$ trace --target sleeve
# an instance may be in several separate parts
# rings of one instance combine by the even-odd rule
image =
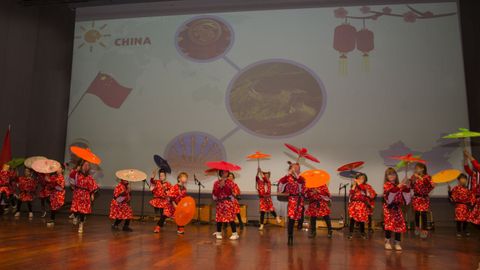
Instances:
[[[472,167],[473,166],[475,170],[480,171],[480,165],[477,161],[477,160],[474,159],[471,163],[472,163]]]
[[[220,194],[220,189],[218,180],[214,183],[212,191],[212,196],[213,200],[217,200],[219,198]]]
[[[467,164],[469,163],[465,163],[464,165],[464,169],[466,173],[467,174],[471,177],[473,177],[473,172],[469,165]]]

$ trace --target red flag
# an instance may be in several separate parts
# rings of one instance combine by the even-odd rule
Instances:
[[[95,95],[101,99],[107,106],[114,108],[119,108],[127,98],[132,89],[125,87],[121,85],[111,76],[107,74],[99,72],[88,88],[86,92]]]
[[[0,155],[0,166],[8,162],[12,159],[11,151],[10,132],[10,126],[9,126],[5,135],[3,144]]]

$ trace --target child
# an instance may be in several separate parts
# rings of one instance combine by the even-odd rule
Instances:
[[[457,232],[457,237],[462,237],[462,232],[467,238],[470,234],[467,230],[468,219],[470,214],[469,208],[475,203],[475,197],[472,191],[468,189],[467,184],[468,184],[468,180],[466,175],[462,173],[457,177],[458,185],[452,189],[448,185],[449,193],[449,197],[451,201],[455,204],[455,217]]]
[[[173,208],[171,203],[168,197],[168,193],[172,186],[166,179],[166,171],[162,169],[158,170],[159,179],[157,180],[154,179],[155,175],[155,170],[153,171],[152,176],[150,180],[151,186],[151,190],[153,194],[153,199],[149,202],[154,208],[156,214],[160,213],[160,217],[158,222],[154,229],[154,233],[159,233],[161,228],[164,224],[167,217],[171,216],[173,212]]]
[[[358,173],[355,178],[350,191],[350,200],[348,208],[350,218],[349,231],[348,239],[352,239],[356,221],[359,223],[361,235],[363,239],[369,239],[365,231],[365,223],[367,223],[371,205],[370,206],[370,201],[375,198],[376,194],[372,187],[367,183],[368,179],[366,174],[362,173]]]
[[[37,173],[37,180],[39,184],[40,188],[40,190],[38,196],[40,198],[41,202],[42,215],[41,216],[42,218],[46,217],[47,211],[46,213],[46,208],[47,200],[50,196],[50,190],[48,186],[48,184],[46,180],[47,175],[42,173]]]
[[[232,230],[232,234],[229,240],[237,240],[239,236],[236,229],[235,216],[234,205],[233,201],[234,191],[233,181],[227,181],[229,171],[219,170],[218,172],[219,178],[214,184],[212,194],[213,199],[216,203],[216,232],[212,235],[215,235],[216,239],[222,239],[222,228],[225,223],[229,223]]]
[[[270,212],[276,220],[277,224],[281,224],[281,219],[276,213],[273,204],[271,196],[271,185],[270,176],[271,176],[270,172],[263,172],[259,167],[257,171],[256,182],[256,188],[258,192],[259,199],[260,219],[260,225],[259,230],[263,230],[264,226],[264,221],[265,213]]]
[[[5,211],[5,205],[7,205],[11,204],[10,200],[11,192],[11,179],[15,177],[15,173],[14,172],[10,170],[10,166],[7,164],[3,164],[2,169],[0,172],[0,214],[7,214],[8,212],[8,207]]]
[[[385,238],[385,249],[390,250],[394,249],[398,251],[403,250],[400,244],[401,238],[401,233],[406,232],[406,225],[401,206],[406,205],[410,202],[411,196],[410,188],[408,188],[404,183],[400,184],[397,173],[394,168],[387,168],[385,172],[384,183],[384,195],[383,197],[384,201],[383,206]],[[394,234],[394,242],[393,249],[391,243],[392,233]]]
[[[328,231],[328,238],[332,238],[332,234],[333,234],[330,216],[330,209],[329,205],[330,201],[330,193],[328,188],[325,184],[321,186],[316,188],[307,188],[305,192],[305,196],[309,201],[308,209],[306,210],[305,214],[310,217],[310,229],[309,238],[314,238],[316,235],[316,222],[318,217],[323,217],[326,223]]]
[[[296,221],[300,224],[303,217],[304,202],[303,195],[304,195],[305,183],[303,177],[299,176],[300,172],[300,167],[299,163],[288,162],[289,166],[288,170],[288,174],[279,180],[279,184],[278,188],[281,193],[287,193],[288,195],[288,237],[287,245],[293,245],[293,230],[295,222]]]
[[[465,162],[464,166],[466,173],[470,176],[470,180],[471,186],[470,188],[475,197],[475,200],[473,208],[470,212],[468,219],[468,221],[475,225],[480,225],[480,173],[479,175],[480,169],[480,165],[473,157],[469,152],[465,150],[464,152],[465,158]],[[468,162],[471,162],[473,169],[470,168]]]
[[[240,212],[242,212],[240,210],[239,197],[241,192],[238,185],[235,182],[235,175],[231,172],[230,172],[227,180],[232,182],[233,188],[234,197],[233,198],[234,207],[234,211],[239,222],[240,229],[243,230],[244,226]]]
[[[82,160],[75,170],[72,170],[70,174],[70,178],[74,179],[74,189],[72,203],[71,207],[71,211],[75,213],[75,217],[72,224],[76,225],[79,224],[78,233],[83,233],[84,223],[86,214],[90,214],[92,212],[91,208],[91,204],[94,199],[94,194],[99,188],[95,180],[90,174],[90,163],[86,161]]]
[[[425,239],[428,237],[427,224],[427,213],[430,208],[430,202],[429,193],[434,189],[434,184],[431,180],[430,174],[428,176],[426,165],[422,163],[417,163],[415,166],[415,173],[410,177],[411,188],[413,189],[414,193],[412,201],[413,210],[415,211],[415,235],[420,235],[421,239]]]
[[[188,179],[188,174],[184,172],[181,172],[177,177],[177,184],[176,184],[169,190],[168,195],[169,198],[174,208],[176,208],[179,202],[187,195],[187,191],[185,185]],[[177,226],[177,234],[184,234],[184,226]]]
[[[113,197],[110,206],[110,211],[109,218],[114,220],[114,222],[111,226],[112,230],[118,230],[118,227],[123,219],[124,223],[122,230],[126,232],[132,232],[133,230],[129,227],[130,221],[133,217],[133,213],[132,209],[130,205],[131,195],[130,191],[129,182],[125,180],[120,179],[119,184],[114,188]]]
[[[375,202],[376,196],[372,198],[371,199],[369,203],[371,203],[370,204],[368,216],[368,231],[371,235],[374,231],[373,226],[373,217],[375,206]]]
[[[55,173],[45,178],[50,190],[49,192],[50,210],[50,219],[47,223],[47,226],[54,226],[56,214],[59,209],[63,206],[65,198],[65,189],[64,191],[65,184],[63,172],[63,168],[61,166]]]
[[[36,188],[36,183],[32,176],[31,170],[29,168],[25,168],[24,175],[24,176],[18,178],[19,199],[17,204],[17,208],[15,213],[15,217],[19,217],[20,216],[21,206],[23,202],[26,202],[28,207],[29,213],[29,219],[33,218],[32,203],[35,194]]]

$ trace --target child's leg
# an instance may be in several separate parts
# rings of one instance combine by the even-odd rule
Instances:
[[[460,234],[462,231],[462,222],[460,221],[456,221],[456,226],[457,234]]]
[[[221,233],[223,225],[223,222],[217,222],[216,225],[217,233]]]
[[[372,215],[369,215],[368,218],[368,228],[369,232],[373,232],[372,221],[373,218]]]
[[[241,214],[239,213],[237,213],[236,216],[239,222],[240,228],[243,228],[244,224],[242,220]]]
[[[327,216],[324,216],[324,220],[327,226],[328,231],[332,231],[332,228],[331,219],[329,215],[325,215]]]
[[[233,233],[236,233],[237,232],[236,228],[236,224],[235,221],[230,221],[232,222],[229,222]]]
[[[299,220],[298,219],[297,229],[300,230],[303,228],[304,218],[304,208],[302,207],[301,209],[302,213],[301,211],[301,216]]]
[[[388,230],[385,230],[385,238],[386,240],[390,240],[391,238],[391,234],[392,232]]]
[[[295,220],[290,218],[288,218],[288,234],[289,236],[293,236],[293,231]]]
[[[467,232],[467,229],[468,223],[469,222],[465,221],[463,223],[462,230],[463,228],[463,232]]]
[[[349,230],[350,234],[354,234],[353,233],[355,226],[355,220],[352,218],[350,218],[349,226]]]
[[[33,212],[32,207],[32,202],[30,201],[28,201],[27,204],[28,209],[31,214]],[[20,200],[19,203],[21,202]]]
[[[421,214],[421,228],[422,230],[426,230],[427,228],[427,213],[426,211],[422,211]]]
[[[20,212],[21,210],[22,201],[20,199],[17,204],[17,207],[16,212]]]
[[[46,210],[46,205],[45,207],[46,202],[46,198],[41,198],[41,208],[43,212]]]
[[[401,233],[397,233],[399,232],[395,233],[395,241],[400,242],[401,240]]]
[[[278,217],[277,216],[276,212],[274,211],[269,212],[271,213],[274,218]]]
[[[115,219],[114,224],[112,224],[116,227],[118,227],[120,224],[122,220],[120,219]]]
[[[55,221],[56,215],[56,210],[51,210],[50,216],[50,220],[53,221]]]
[[[312,237],[316,235],[316,228],[317,224],[316,226],[317,217],[312,216],[311,218],[310,216],[310,231],[309,236]]]
[[[365,233],[365,222],[360,222],[360,231],[363,236]]]
[[[157,223],[158,226],[163,227],[166,219],[166,216],[162,213],[164,213],[164,209],[163,208],[159,208],[160,218],[158,222]]]
[[[260,211],[260,225],[263,225],[264,223],[265,212],[264,211]]]
[[[121,230],[125,231],[130,232],[133,230],[129,227],[130,223],[130,219],[125,219],[124,222],[123,229]]]

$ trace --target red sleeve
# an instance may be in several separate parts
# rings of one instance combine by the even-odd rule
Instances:
[[[468,164],[464,164],[464,169],[467,174],[471,177],[473,177],[473,172]]]
[[[475,170],[480,171],[480,165],[477,161],[477,159],[476,161],[475,159],[471,162]]]

